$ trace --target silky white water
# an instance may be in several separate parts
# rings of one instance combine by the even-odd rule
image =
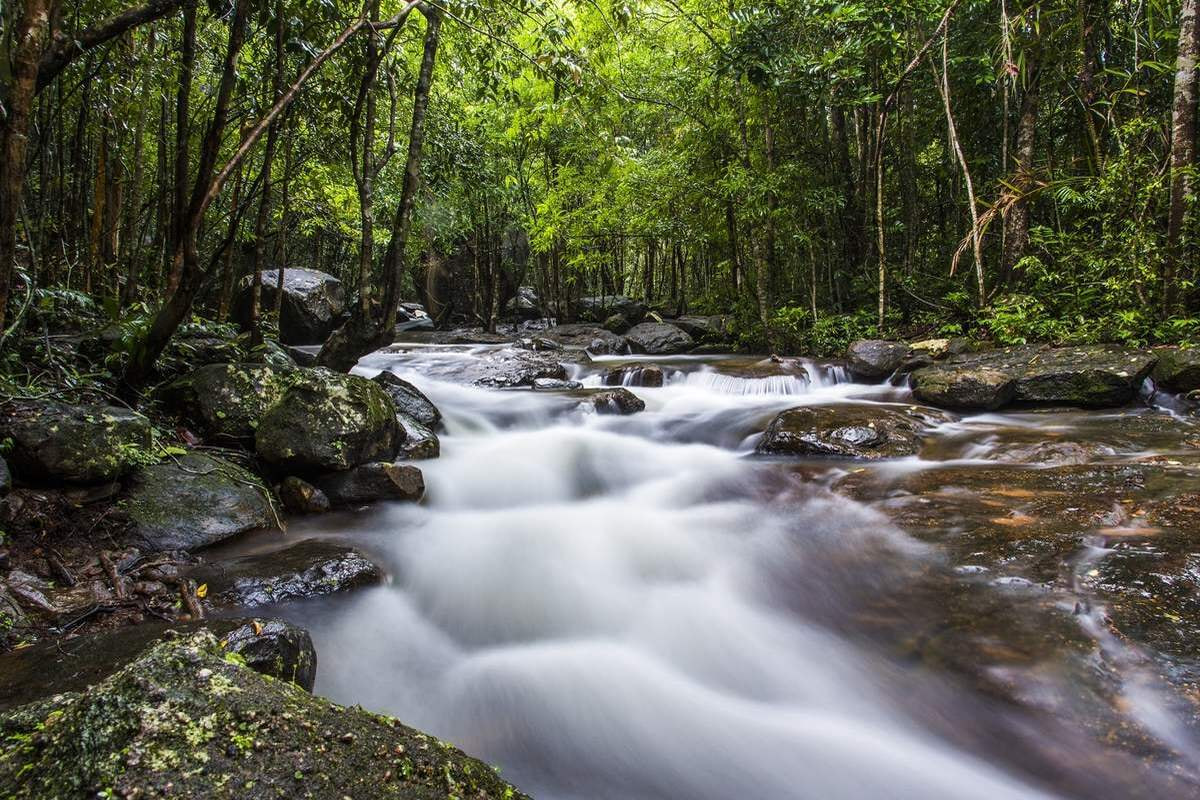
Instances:
[[[861,598],[885,593],[902,595],[912,575],[938,565],[939,553],[901,533],[874,511],[816,488],[779,465],[746,457],[756,435],[774,413],[797,403],[796,379],[729,377],[701,369],[670,370],[663,389],[635,389],[648,408],[632,418],[587,413],[571,395],[489,390],[453,382],[454,368],[469,351],[374,355],[360,367],[366,373],[387,367],[421,387],[446,415],[441,459],[422,463],[428,495],[420,506],[384,505],[358,517],[302,523],[293,533],[349,536],[387,567],[389,584],[293,612],[312,630],[320,655],[317,692],[392,714],[500,767],[504,776],[537,798],[648,798],[996,798],[1052,797],[1032,779],[932,732],[922,718],[977,714],[979,706],[959,705],[959,693],[844,633]],[[894,388],[857,386],[810,374],[802,386],[807,399],[838,403],[851,396],[897,400]]]

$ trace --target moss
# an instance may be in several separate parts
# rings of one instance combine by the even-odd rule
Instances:
[[[484,798],[523,797],[487,766],[445,745],[386,717],[337,706],[283,682],[270,680],[227,659],[213,635],[205,632],[153,646],[138,659],[85,694],[68,694],[0,716],[0,796],[30,796],[63,799],[139,789],[145,796],[229,798],[312,797],[444,798],[448,794]],[[233,691],[214,697],[213,685],[231,686]]]

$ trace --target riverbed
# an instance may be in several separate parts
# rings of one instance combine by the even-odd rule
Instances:
[[[357,368],[364,376],[387,369],[419,386],[443,411],[442,458],[423,462],[426,500],[293,521],[285,538],[329,537],[352,543],[378,559],[390,576],[383,586],[279,609],[311,630],[320,656],[316,693],[394,715],[498,766],[505,778],[542,799],[1200,797],[1196,691],[1200,634],[1200,427],[1196,419],[1144,404],[1112,412],[1057,410],[948,416],[928,426],[918,456],[877,462],[756,457],[755,444],[775,413],[799,405],[914,407],[904,383],[857,384],[837,365],[740,357],[598,358],[570,368],[583,390],[549,392],[478,387],[463,376],[495,347],[410,345],[369,356]],[[607,369],[652,361],[663,369],[663,387],[628,386],[647,406],[631,416],[603,415],[581,400]],[[277,545],[274,534],[252,541],[257,550]]]

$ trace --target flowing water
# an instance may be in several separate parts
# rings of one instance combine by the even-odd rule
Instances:
[[[1016,449],[1099,424],[1080,463],[1139,467],[1154,459],[1179,462],[1183,421],[1164,412],[987,415],[943,423],[919,457],[881,465],[756,459],[753,445],[774,413],[802,403],[912,403],[904,388],[855,384],[834,367],[728,358],[659,359],[668,380],[662,388],[632,387],[647,409],[630,417],[600,415],[581,408],[579,394],[485,389],[459,379],[487,348],[415,347],[373,355],[358,368],[365,374],[388,368],[424,390],[445,414],[441,459],[421,463],[429,489],[422,505],[395,504],[294,523],[287,537],[326,536],[352,541],[378,559],[391,575],[386,586],[282,609],[313,632],[320,656],[317,693],[395,715],[499,766],[504,776],[538,798],[1092,798],[1197,796],[1194,712],[1179,688],[1193,678],[1183,658],[1172,675],[1144,648],[1112,632],[1094,584],[1116,537],[1046,510],[1038,541],[1074,541],[1048,558],[970,532],[990,519],[1003,538],[1013,514],[1033,518],[1030,493],[992,498],[997,468],[1021,476],[1005,458]],[[599,359],[572,377],[596,387],[602,369],[631,359]],[[1141,520],[1115,519],[1109,529],[1136,528]],[[1128,425],[1129,414],[1154,421]]]

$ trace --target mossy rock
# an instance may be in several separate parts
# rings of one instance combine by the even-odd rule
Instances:
[[[0,715],[0,796],[58,799],[124,796],[261,800],[287,797],[338,800],[343,797],[442,800],[450,796],[491,799],[524,797],[485,764],[440,741],[390,719],[314,697],[295,685],[266,677],[242,665],[241,659],[226,652],[212,633],[205,631],[157,644],[86,693],[68,693]]]
[[[981,367],[950,367],[930,366],[913,371],[911,378],[914,396],[922,402],[945,408],[977,410],[994,410],[1010,404],[1016,392],[1016,379],[1010,374],[1003,371]]]
[[[362,377],[337,373],[324,369],[302,369],[295,372],[291,383],[282,396],[261,418],[255,437],[256,450],[262,459],[278,468],[299,474],[345,469],[375,461],[389,461],[394,458],[405,435],[397,420],[394,403],[378,384]]]
[[[6,458],[18,479],[34,483],[54,482],[95,483],[114,480],[124,475],[138,463],[147,459],[152,445],[152,432],[149,420],[141,414],[117,407],[98,405],[71,405],[50,401],[13,401],[0,410],[0,439],[9,438],[12,444]]]
[[[256,476],[226,460],[208,454],[190,453],[176,459],[141,468],[133,474],[122,504],[131,524],[132,542],[147,550],[192,550],[211,545],[250,530],[278,526],[268,490]]]
[[[1152,375],[1158,387],[1176,393],[1188,393],[1200,388],[1200,348],[1179,349],[1172,348],[1158,351],[1158,361],[1154,368]]]
[[[420,424],[432,431],[440,427],[442,420],[442,413],[423,392],[411,383],[386,370],[376,375],[372,380],[380,385],[392,400],[398,413],[407,415]]]
[[[163,392],[165,401],[175,408],[208,439],[223,442],[252,442],[262,415],[283,396],[293,369],[283,369],[267,364],[235,363],[205,365],[168,385]]]
[[[99,683],[127,665],[152,644],[204,629],[215,634],[226,651],[239,654],[248,666],[266,675],[292,682],[309,691],[315,683],[316,654],[311,637],[306,630],[283,620],[266,617],[218,618],[186,622],[152,622],[79,636],[49,640],[0,655],[0,712],[65,692],[81,692]]]

